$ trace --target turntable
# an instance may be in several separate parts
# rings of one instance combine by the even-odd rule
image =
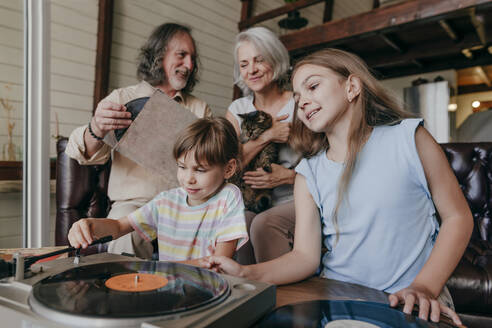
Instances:
[[[275,306],[275,286],[268,284],[215,273],[211,271],[187,265],[167,262],[146,261],[119,255],[103,253],[80,258],[80,264],[74,263],[73,258],[58,259],[49,262],[39,263],[32,266],[33,276],[22,279],[10,277],[0,280],[0,317],[4,327],[143,327],[147,328],[168,327],[249,327]]]

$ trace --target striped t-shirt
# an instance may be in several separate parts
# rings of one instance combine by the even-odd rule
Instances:
[[[210,255],[208,248],[210,244],[214,249],[217,242],[224,242],[239,239],[236,250],[240,248],[248,239],[245,221],[243,199],[240,191],[235,185],[227,184],[220,191],[206,202],[196,206],[188,206],[187,201],[187,193],[182,187],[162,192],[145,205],[128,216],[131,225],[143,238],[149,241],[158,238],[159,260],[179,261],[199,258]]]

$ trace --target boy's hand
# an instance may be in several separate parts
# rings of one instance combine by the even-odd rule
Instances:
[[[233,260],[227,257],[223,256],[211,256],[203,259],[199,266],[218,272],[235,276],[242,276],[243,269],[242,265],[239,264]]]
[[[93,219],[81,219],[74,223],[69,231],[68,238],[71,246],[75,248],[81,248],[79,247],[85,248],[93,242],[94,238],[92,228],[93,230],[92,224],[93,226]]]

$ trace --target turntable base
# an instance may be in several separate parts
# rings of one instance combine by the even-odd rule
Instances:
[[[145,327],[149,328],[166,327],[249,327],[274,307],[276,290],[274,285],[223,275],[186,265],[143,261],[123,256],[104,253],[83,257],[78,265],[73,263],[73,258],[61,259],[34,265],[32,270],[39,272],[24,280],[16,281],[11,277],[0,281],[0,317],[4,327]],[[162,285],[156,289],[148,291],[121,291],[108,288],[104,283],[108,278],[132,273],[165,276],[166,284],[163,279],[151,278]],[[142,277],[132,276],[137,286]]]

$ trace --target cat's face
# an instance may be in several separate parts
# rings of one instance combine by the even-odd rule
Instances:
[[[272,119],[271,115],[265,112],[261,111],[254,111],[249,113],[243,114],[238,114],[242,118],[241,129],[241,134],[240,139],[243,144],[250,140],[254,140],[258,138],[261,134],[272,126]]]

